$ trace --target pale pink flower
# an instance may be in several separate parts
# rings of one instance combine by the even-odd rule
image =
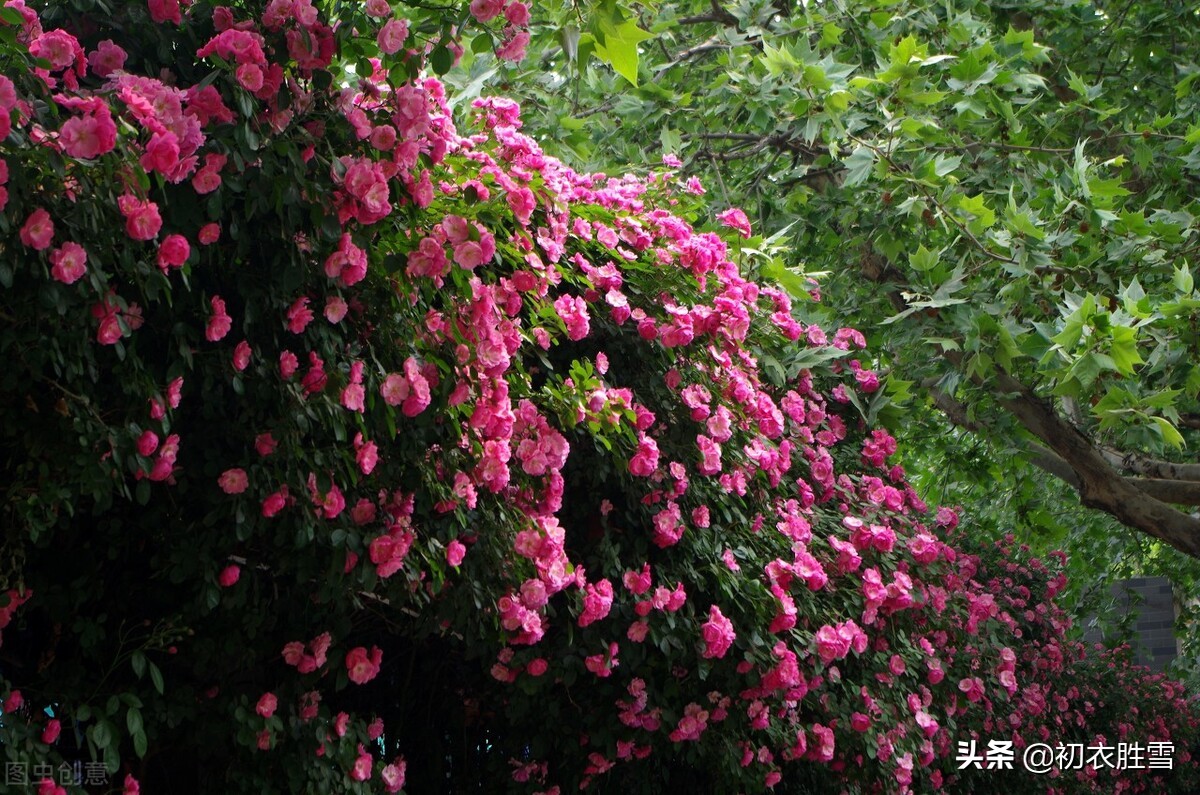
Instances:
[[[287,312],[287,326],[288,330],[295,334],[299,334],[303,332],[307,326],[314,318],[314,314],[308,306],[310,300],[307,296],[302,296],[295,301],[289,308]]]
[[[381,51],[389,55],[398,52],[402,47],[408,35],[408,27],[407,20],[392,18],[381,27],[377,36],[377,42]]]
[[[248,487],[248,477],[246,472],[240,468],[232,468],[222,473],[218,480],[218,484],[223,491],[228,494],[234,495],[243,493]]]
[[[377,676],[381,667],[382,651],[377,647],[373,647],[370,653],[363,647],[356,647],[346,654],[346,666],[350,680],[360,685],[369,682]]]
[[[111,40],[103,40],[97,45],[97,49],[88,54],[88,62],[93,73],[99,77],[107,77],[113,72],[123,68],[128,54]]]
[[[210,245],[218,240],[220,236],[221,228],[219,224],[215,223],[209,223],[202,226],[197,235],[198,242],[203,245]]]
[[[80,279],[86,273],[88,255],[81,245],[73,242],[68,242],[51,252],[50,259],[52,265],[51,274],[57,280],[66,284],[72,284]]]
[[[324,311],[324,315],[328,322],[332,324],[337,324],[344,318],[348,310],[348,305],[346,301],[338,296],[330,296],[326,301]]]
[[[55,227],[48,212],[42,208],[38,208],[31,213],[19,231],[19,239],[25,245],[39,251],[44,250],[51,245]]]

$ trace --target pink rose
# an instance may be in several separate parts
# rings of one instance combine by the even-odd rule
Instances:
[[[227,314],[224,300],[217,296],[210,298],[212,313],[206,326],[205,336],[208,341],[215,342],[225,337],[232,327],[232,318]]]
[[[297,371],[299,363],[295,354],[286,350],[281,353],[279,361],[279,368],[281,377],[285,380],[291,379]]]
[[[731,621],[722,614],[718,606],[712,604],[710,608],[709,619],[701,628],[702,636],[706,647],[701,655],[706,658],[720,658],[725,656],[736,637]]]
[[[299,334],[303,332],[307,326],[314,318],[314,313],[307,307],[311,299],[302,296],[295,301],[289,308],[287,312],[287,326],[288,330],[295,334]]]
[[[409,396],[409,383],[401,374],[393,373],[386,377],[380,387],[380,393],[386,403],[392,406],[400,405]]]
[[[226,588],[231,587],[238,582],[240,575],[240,568],[236,565],[231,564],[222,570],[218,577],[218,581],[221,586]]]
[[[328,322],[332,324],[337,324],[344,318],[348,310],[348,306],[345,300],[337,296],[331,296],[327,299],[324,311],[324,315]]]
[[[252,350],[247,341],[243,340],[237,344],[233,353],[233,365],[236,370],[240,372],[246,369],[250,361],[252,354]]]
[[[60,736],[61,730],[61,722],[57,719],[51,719],[47,724],[42,733],[41,738],[41,742],[48,745],[54,744]]]
[[[722,223],[740,233],[742,237],[749,238],[752,232],[750,223],[746,215],[741,209],[736,208],[732,208],[721,213],[719,213],[717,217]]]
[[[449,565],[457,567],[462,563],[466,553],[466,548],[459,540],[452,540],[446,549],[446,559]]]
[[[141,200],[127,193],[118,199],[118,205],[126,220],[126,234],[134,240],[147,241],[154,239],[158,234],[162,226],[162,221],[157,205],[153,202]]]
[[[59,133],[59,140],[65,152],[72,157],[82,159],[93,159],[112,150],[115,146],[117,129],[107,106],[101,103],[97,111],[68,119],[63,125]]]
[[[518,0],[509,4],[504,11],[505,19],[511,24],[518,27],[526,26],[530,20],[530,16],[529,7],[524,3]]]
[[[203,245],[209,245],[216,242],[219,239],[221,230],[220,225],[216,223],[207,223],[199,231],[197,237],[199,243]]]
[[[73,242],[67,242],[50,254],[50,260],[52,264],[51,274],[57,280],[66,284],[72,284],[80,279],[86,273],[88,254],[81,246]]]
[[[271,718],[276,711],[278,702],[277,698],[273,693],[267,692],[262,695],[257,703],[256,708],[257,714],[264,718]]]
[[[369,779],[371,775],[373,760],[371,756],[365,750],[362,744],[358,744],[358,755],[350,774],[352,779],[356,781],[365,781]]]
[[[262,69],[259,65],[251,63],[246,63],[239,66],[236,71],[236,76],[240,85],[248,91],[253,92],[257,91],[263,87],[264,79],[264,74]]]
[[[164,133],[154,133],[145,147],[144,152],[140,159],[140,164],[146,172],[156,171],[165,174],[169,173],[179,162],[180,151],[178,139],[175,134],[168,131]]]
[[[31,213],[19,232],[19,239],[25,245],[39,251],[44,250],[50,246],[54,233],[54,225],[48,212],[42,208],[38,208]]]
[[[347,653],[345,662],[350,680],[358,684],[364,684],[375,678],[379,672],[382,658],[382,651],[377,647],[373,647],[369,655],[365,647],[356,647]]]
[[[385,785],[385,791],[389,793],[397,793],[404,787],[406,780],[406,761],[401,758],[395,762],[384,767],[381,771],[381,777]]]
[[[502,12],[504,5],[503,0],[472,0],[470,7],[471,12],[476,19],[480,22],[487,22],[497,16]]]
[[[262,504],[262,515],[267,518],[275,517],[287,504],[287,498],[285,494],[281,492],[275,492],[267,497]]]
[[[140,455],[146,457],[150,456],[157,450],[159,443],[159,437],[152,431],[146,429],[139,437],[136,443],[137,450]]]
[[[119,46],[110,40],[104,40],[97,45],[97,49],[88,54],[88,62],[93,73],[97,76],[102,78],[107,77],[113,72],[123,68],[127,58],[127,53]]]
[[[408,27],[407,20],[392,18],[380,28],[377,38],[377,42],[381,51],[389,55],[397,52],[401,49],[408,34]]]
[[[152,20],[157,23],[162,24],[168,22],[172,22],[176,25],[181,25],[182,23],[180,4],[179,0],[148,0],[148,6]]]
[[[246,472],[240,468],[232,468],[224,472],[219,478],[218,482],[221,488],[225,493],[233,495],[243,493],[248,487],[248,477]]]
[[[190,253],[190,246],[186,238],[179,234],[170,234],[161,243],[158,256],[158,266],[163,272],[167,271],[168,267],[179,268],[185,263]]]

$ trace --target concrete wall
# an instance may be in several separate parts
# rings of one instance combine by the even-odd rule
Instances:
[[[1147,665],[1154,671],[1162,671],[1178,654],[1178,643],[1173,631],[1176,613],[1171,581],[1164,577],[1148,577],[1125,580],[1113,586],[1112,592],[1117,604],[1115,609],[1122,613],[1137,610],[1134,646],[1138,662]],[[1091,629],[1084,635],[1087,642],[1098,642],[1103,639],[1099,629]],[[1131,592],[1141,597],[1140,601],[1129,596]]]

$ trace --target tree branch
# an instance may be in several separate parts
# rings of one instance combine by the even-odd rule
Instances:
[[[1023,426],[1069,466],[1077,478],[1076,488],[1084,505],[1107,512],[1129,527],[1142,531],[1193,557],[1200,558],[1200,520],[1173,507],[1117,473],[1097,448],[1076,427],[1059,416],[1050,405],[1027,386],[997,367],[994,382],[997,401]],[[957,365],[962,365],[962,355],[949,351],[946,356]],[[976,382],[982,384],[983,378],[976,377]]]
[[[692,16],[677,18],[676,23],[682,25],[691,25],[709,23],[715,23],[737,28],[738,22],[737,17],[721,6],[718,0],[711,0],[710,11],[706,13]]]
[[[1111,465],[1125,471],[1149,478],[1177,481],[1195,482],[1200,481],[1200,465],[1179,463],[1149,458],[1137,452],[1125,452],[1109,448],[1101,448],[1101,453]]]
[[[1031,463],[1075,488],[1085,506],[1105,511],[1127,526],[1159,539],[1190,556],[1200,558],[1200,520],[1171,506],[1172,504],[1200,506],[1200,482],[1150,477],[1123,477],[1115,471],[1105,452],[1098,449],[1073,425],[1058,414],[1051,405],[1014,377],[997,367],[994,392],[998,403],[1046,446],[1034,444],[1030,447]],[[938,407],[954,424],[974,432],[984,430],[984,426],[972,419],[967,406],[927,381],[923,384]],[[960,370],[964,359],[958,351],[949,351],[942,354]],[[975,383],[984,385],[983,378],[976,376]]]
[[[1200,506],[1200,482],[1153,478],[1122,477],[1121,480],[1157,500],[1167,503],[1194,506]],[[1030,451],[1030,463],[1062,480],[1077,490],[1080,488],[1081,481],[1069,464],[1046,448],[1039,445],[1032,445]]]

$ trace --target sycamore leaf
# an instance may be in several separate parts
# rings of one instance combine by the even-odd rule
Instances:
[[[1135,366],[1144,363],[1137,349],[1136,340],[1136,332],[1131,328],[1123,326],[1114,326],[1111,330],[1112,342],[1109,353],[1116,367],[1117,371],[1124,375],[1133,375]]]
[[[940,257],[939,253],[927,250],[923,245],[919,245],[916,253],[912,254],[909,259],[910,265],[916,270],[922,272],[927,272],[936,267],[939,261]]]
[[[1169,445],[1176,448],[1182,448],[1184,445],[1184,440],[1182,436],[1172,423],[1164,418],[1152,415],[1151,419],[1154,423],[1164,442]]]
[[[598,38],[595,48],[595,55],[608,64],[619,74],[631,83],[634,87],[638,87],[638,67],[639,63],[638,44],[653,37],[650,33],[641,29],[632,21],[626,20],[620,24],[605,26],[602,43]]]
[[[1192,292],[1194,284],[1193,278],[1189,268],[1185,265],[1176,267],[1173,278],[1173,284],[1180,293],[1186,295]]]
[[[844,187],[852,187],[865,181],[876,160],[876,156],[873,150],[863,146],[859,146],[842,162],[847,170],[847,174],[844,183]]]

